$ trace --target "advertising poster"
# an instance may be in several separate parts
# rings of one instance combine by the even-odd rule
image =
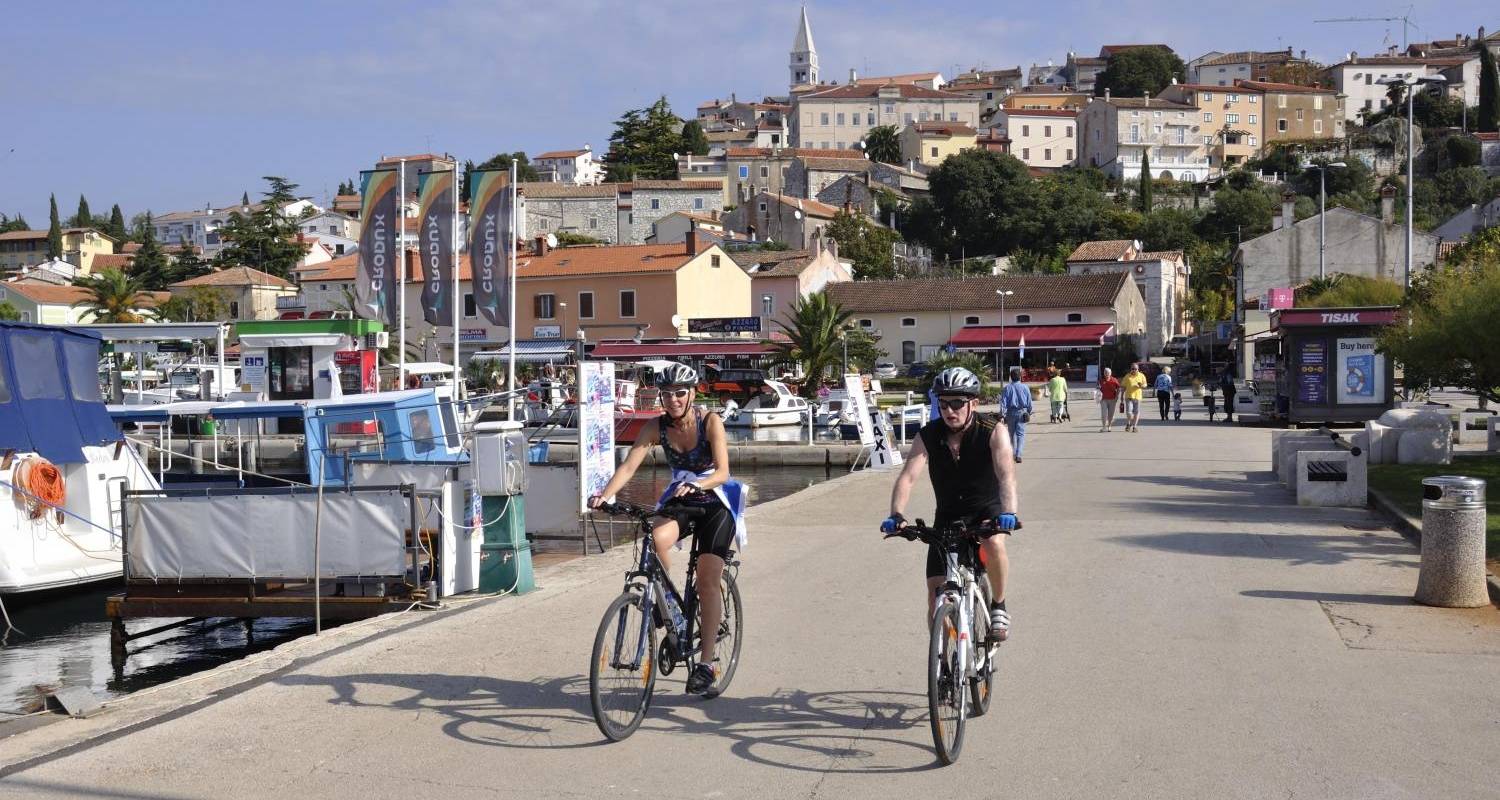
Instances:
[[[857,425],[861,444],[866,447],[873,446],[875,442],[874,428],[871,423],[870,410],[861,376],[855,375],[845,375],[845,389],[853,406],[852,413]]]
[[[903,458],[894,439],[888,416],[878,408],[871,407],[868,416],[871,426],[873,441],[869,464],[872,469],[887,469],[900,466],[903,462]]]
[[[1311,405],[1328,405],[1327,382],[1328,361],[1327,342],[1322,340],[1300,342],[1296,380],[1296,396],[1298,404]]]
[[[1341,404],[1377,404],[1383,402],[1385,393],[1384,380],[1385,365],[1384,356],[1376,352],[1376,340],[1371,337],[1345,338],[1337,340],[1337,363],[1334,379],[1337,390],[1337,401]]]
[[[359,267],[356,277],[357,310],[362,317],[383,320],[394,325],[398,314],[397,287],[398,232],[400,207],[398,195],[398,174],[396,170],[385,169],[361,172],[362,224],[358,254]]]
[[[469,247],[473,277],[473,296],[478,311],[491,325],[509,327],[510,279],[510,261],[514,248],[514,187],[508,170],[474,170],[469,177],[470,200]]]
[[[579,387],[578,403],[580,512],[587,511],[587,498],[601,493],[615,469],[614,362],[584,362],[579,363],[578,375]]]
[[[453,284],[451,269],[454,254],[455,170],[418,173],[418,181],[420,233],[419,252],[424,277],[421,303],[425,320],[432,325],[451,325],[452,296]]]
[[[247,391],[260,392],[265,390],[266,366],[266,355],[244,355],[241,360],[241,381],[244,386],[248,387]]]

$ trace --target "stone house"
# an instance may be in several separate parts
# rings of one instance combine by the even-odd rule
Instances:
[[[1158,94],[1158,98],[1199,107],[1200,135],[1205,145],[1210,165],[1221,170],[1255,157],[1259,152],[1264,136],[1262,118],[1264,114],[1263,92],[1248,84],[1221,86],[1201,84],[1173,84]]]
[[[915,122],[938,121],[955,122],[974,127],[979,124],[980,100],[968,95],[933,89],[908,83],[889,83],[884,85],[864,84],[837,86],[795,96],[791,127],[792,142],[801,148],[850,149],[864,139],[871,128],[884,125],[900,128]]]
[[[1303,141],[1317,139],[1341,139],[1345,134],[1344,99],[1332,88],[1311,87],[1261,81],[1239,81],[1235,86],[1245,91],[1259,93],[1263,110],[1261,131],[1263,147],[1279,141]]]
[[[1349,274],[1400,282],[1405,278],[1405,228],[1394,216],[1394,190],[1382,190],[1380,218],[1339,207],[1327,209],[1325,261],[1325,274]],[[1289,225],[1280,225],[1269,233],[1243,242],[1235,251],[1235,259],[1243,271],[1242,299],[1247,302],[1263,296],[1268,289],[1300,286],[1317,277],[1319,268],[1319,218],[1315,215]],[[1413,271],[1419,271],[1436,263],[1440,237],[1423,231],[1413,231]],[[1293,220],[1293,196],[1284,196],[1281,220]]]
[[[839,207],[811,199],[763,192],[722,217],[727,229],[746,236],[753,241],[773,241],[787,244],[794,249],[808,249],[813,239],[819,236],[840,211]]]
[[[1077,160],[1077,110],[1068,108],[1026,109],[1002,109],[996,113],[991,130],[999,132],[1000,136],[1009,140],[1009,152],[1030,167],[1045,169],[1057,169],[1075,164]]]
[[[783,183],[784,195],[811,199],[828,186],[848,175],[860,175],[866,172],[870,162],[862,158],[829,158],[817,156],[796,156],[788,167]]]
[[[1500,198],[1496,198],[1483,205],[1473,205],[1456,214],[1431,232],[1445,242],[1461,240],[1469,236],[1500,224]]]
[[[651,234],[657,221],[676,212],[710,215],[722,212],[724,207],[722,187],[717,181],[642,180],[618,185],[617,209],[618,239],[620,243],[643,244]]]
[[[1310,65],[1304,49],[1300,57],[1294,55],[1291,47],[1282,50],[1265,52],[1259,51],[1237,51],[1195,61],[1189,68],[1187,78],[1189,83],[1211,86],[1232,87],[1240,80],[1269,81],[1275,68],[1293,65]]]
[[[1343,97],[1340,115],[1345,122],[1362,123],[1362,117],[1380,112],[1389,105],[1388,86],[1379,81],[1390,78],[1442,78],[1447,85],[1440,90],[1452,96],[1459,96],[1469,106],[1477,104],[1479,76],[1477,53],[1470,51],[1456,55],[1436,57],[1423,57],[1392,54],[1366,57],[1351,52],[1346,60],[1327,68],[1328,83]]]
[[[516,187],[521,200],[518,207],[518,238],[529,240],[534,237],[565,232],[589,236],[609,244],[618,243],[620,234],[618,222],[617,192],[615,184],[584,185],[544,182],[522,182]]]
[[[1145,311],[1141,352],[1142,357],[1160,354],[1172,336],[1187,333],[1185,309],[1189,293],[1190,268],[1182,251],[1144,252],[1141,242],[1132,240],[1085,241],[1067,258],[1067,272],[1071,275],[1085,275],[1120,272],[1127,273],[1143,299]]]
[[[171,284],[168,288],[175,297],[197,288],[208,288],[218,291],[226,302],[228,320],[273,320],[280,314],[276,300],[281,297],[295,297],[299,291],[296,285],[284,279],[249,267],[241,266],[214,271],[204,275]]]
[[[899,139],[903,161],[912,166],[921,165],[927,168],[935,167],[949,156],[976,146],[976,130],[967,124],[947,122],[918,122],[908,125],[899,132]]]
[[[532,162],[543,181],[579,185],[592,185],[602,182],[604,178],[604,166],[594,159],[594,154],[590,146],[586,144],[583,148],[545,152],[533,157]]]
[[[1095,167],[1118,179],[1138,178],[1143,156],[1149,155],[1149,163],[1154,177],[1199,183],[1207,178],[1210,170],[1199,108],[1195,105],[1146,97],[1111,97],[1107,91],[1104,96],[1094,98],[1080,113],[1078,119],[1079,163]]]

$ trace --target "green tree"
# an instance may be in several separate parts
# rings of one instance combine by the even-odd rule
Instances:
[[[1258,187],[1240,190],[1226,187],[1215,193],[1214,208],[1199,222],[1198,231],[1203,239],[1235,242],[1237,235],[1242,241],[1270,231],[1272,217],[1280,204],[1275,191],[1269,187]]]
[[[149,211],[137,213],[131,216],[129,228],[129,239],[133,241],[138,242],[144,238],[145,228],[149,225],[151,218],[151,213]]]
[[[260,206],[249,213],[233,212],[220,230],[223,247],[216,258],[216,264],[223,266],[248,266],[285,279],[310,248],[308,243],[297,239],[299,228],[297,221],[287,216],[284,209],[296,200],[295,191],[297,186],[278,176],[264,176],[269,187]]]
[[[0,320],[9,321],[21,321],[21,312],[12,304],[8,301],[0,301]]]
[[[684,125],[681,132],[681,136],[687,153],[694,155],[707,155],[709,151],[709,143],[701,125],[697,120],[689,120]]]
[[[1199,217],[1190,210],[1169,207],[1156,210],[1150,213],[1144,220],[1137,235],[1133,237],[1141,240],[1145,249],[1149,251],[1186,250],[1199,241],[1195,228]]]
[[[131,264],[130,276],[139,283],[141,289],[155,291],[164,289],[175,280],[170,260],[155,237],[155,229],[148,211],[139,248],[136,252]]]
[[[29,226],[23,216],[19,215],[12,218],[0,212],[0,233],[16,231],[25,231],[29,230]]]
[[[647,108],[627,110],[616,122],[606,159],[609,181],[627,181],[637,179],[671,179],[676,177],[677,171],[676,155],[685,151],[681,130],[682,122],[673,112],[663,96]]]
[[[1143,214],[1150,214],[1153,207],[1152,188],[1152,178],[1149,163],[1149,153],[1143,151],[1140,171],[1138,193],[1139,210]]]
[[[899,165],[903,163],[898,131],[894,125],[880,125],[869,130],[864,140],[866,154],[872,160],[880,162]]]
[[[827,296],[826,291],[821,291],[795,301],[787,314],[775,323],[782,330],[787,339],[768,342],[773,348],[772,366],[797,368],[805,378],[801,390],[804,396],[811,397],[815,395],[818,382],[842,366],[843,342],[841,338],[853,313],[845,310]]]
[[[1313,86],[1324,80],[1323,75],[1325,68],[1322,64],[1309,61],[1297,61],[1274,66],[1269,71],[1267,79],[1271,82],[1307,86]]]
[[[60,259],[63,254],[63,244],[62,233],[55,196],[51,194],[50,199],[48,245],[48,257],[53,260]]]
[[[208,322],[224,320],[227,315],[229,302],[223,290],[213,287],[198,286],[192,287],[164,302],[157,309],[157,314],[162,320],[174,322]]]
[[[921,394],[926,395],[931,389],[932,380],[944,370],[951,368],[964,368],[975,374],[985,386],[981,396],[987,400],[993,393],[988,390],[988,382],[994,379],[991,361],[984,356],[971,351],[957,351],[953,353],[940,352],[928,361],[928,373],[921,388]]]
[[[928,175],[931,194],[943,229],[952,233],[943,241],[925,241],[928,245],[952,258],[964,253],[983,254],[1008,254],[1024,243],[1031,245],[1042,244],[1034,241],[1041,228],[1040,199],[1026,165],[1014,157],[981,150],[966,150],[947,158]]]
[[[1448,269],[1430,271],[1420,277],[1405,310],[1407,324],[1388,326],[1380,337],[1380,348],[1406,368],[1408,375],[1414,370],[1435,384],[1467,388],[1489,402],[1500,402],[1500,326],[1494,325],[1495,309],[1500,307],[1500,228],[1490,228],[1459,247],[1450,258]]]
[[[1327,308],[1400,305],[1405,293],[1402,286],[1396,282],[1369,277],[1336,273],[1325,279],[1314,279],[1298,290],[1295,303],[1299,307],[1315,307]]]
[[[118,204],[112,206],[109,222],[106,233],[120,242],[124,242],[128,235],[124,219],[123,214]]]
[[[198,255],[194,246],[184,237],[179,243],[172,258],[170,270],[170,282],[174,283],[200,276],[209,272],[212,265]]]
[[[1167,48],[1154,46],[1131,48],[1115,52],[1109,57],[1104,70],[1096,76],[1095,95],[1102,96],[1108,91],[1115,97],[1131,97],[1138,98],[1147,95],[1154,97],[1174,81],[1185,81],[1185,66],[1181,59]]]
[[[146,321],[152,314],[142,309],[151,303],[151,298],[145,294],[145,287],[136,277],[127,275],[118,269],[108,268],[97,273],[79,278],[74,285],[86,289],[86,297],[73,305],[86,310],[92,315],[92,321],[99,323],[136,323]]]
[[[559,247],[604,244],[603,240],[590,236],[569,231],[560,231],[556,234]]]
[[[1483,41],[1476,44],[1480,57],[1479,96],[1477,130],[1484,132],[1493,132],[1500,131],[1500,76],[1494,56]]]
[[[85,196],[81,194],[77,210],[70,223],[72,227],[93,227],[95,222]]]
[[[873,223],[864,213],[841,211],[825,229],[825,234],[838,243],[839,255],[852,263],[855,277],[861,280],[895,278],[893,246],[900,238],[899,233]]]

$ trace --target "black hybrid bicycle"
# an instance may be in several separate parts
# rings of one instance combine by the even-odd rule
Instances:
[[[625,590],[609,605],[595,635],[590,672],[590,695],[593,714],[600,731],[613,742],[625,739],[639,727],[649,707],[657,674],[670,675],[680,663],[691,671],[697,661],[701,643],[695,573],[699,551],[698,536],[694,536],[683,593],[679,594],[654,552],[651,535],[658,517],[676,520],[685,536],[692,532],[689,526],[704,515],[704,509],[670,502],[659,510],[616,502],[598,507],[606,513],[638,520],[641,532],[635,569],[626,573]],[[717,631],[714,655],[716,682],[710,698],[728,689],[739,660],[742,636],[742,603],[736,580],[739,564],[731,550],[720,585],[724,614]]]
[[[990,522],[970,529],[962,521],[940,529],[929,527],[919,519],[913,524],[904,526],[884,538],[903,538],[940,547],[945,559],[945,581],[939,590],[931,625],[928,658],[928,685],[929,715],[934,744],[941,763],[954,764],[962,750],[967,717],[979,717],[989,710],[1000,641],[989,638],[989,608],[992,595],[990,583],[979,561],[978,542],[1002,532]]]

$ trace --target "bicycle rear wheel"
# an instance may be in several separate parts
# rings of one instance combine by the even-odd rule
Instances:
[[[929,654],[928,677],[929,715],[935,748],[940,761],[946,765],[955,763],[962,749],[968,697],[966,671],[960,657],[959,637],[961,633],[959,607],[954,602],[942,602],[932,621]]]
[[[990,708],[995,670],[995,660],[998,656],[998,645],[990,641],[989,632],[989,607],[992,597],[990,586],[987,576],[980,575],[977,580],[980,596],[980,603],[974,610],[972,617],[974,630],[971,639],[978,651],[985,653],[983,664],[970,679],[970,716],[977,717],[984,715]]]
[[[727,690],[738,666],[742,640],[742,605],[737,583],[732,575],[726,570],[722,575],[720,586],[723,603],[723,616],[717,636],[714,653],[714,664],[716,679],[714,690],[715,696]]]
[[[639,727],[649,707],[656,677],[657,636],[655,628],[644,611],[641,593],[625,591],[612,602],[600,623],[593,645],[590,675],[590,697],[593,714],[600,731],[612,741],[620,741],[628,737]]]

